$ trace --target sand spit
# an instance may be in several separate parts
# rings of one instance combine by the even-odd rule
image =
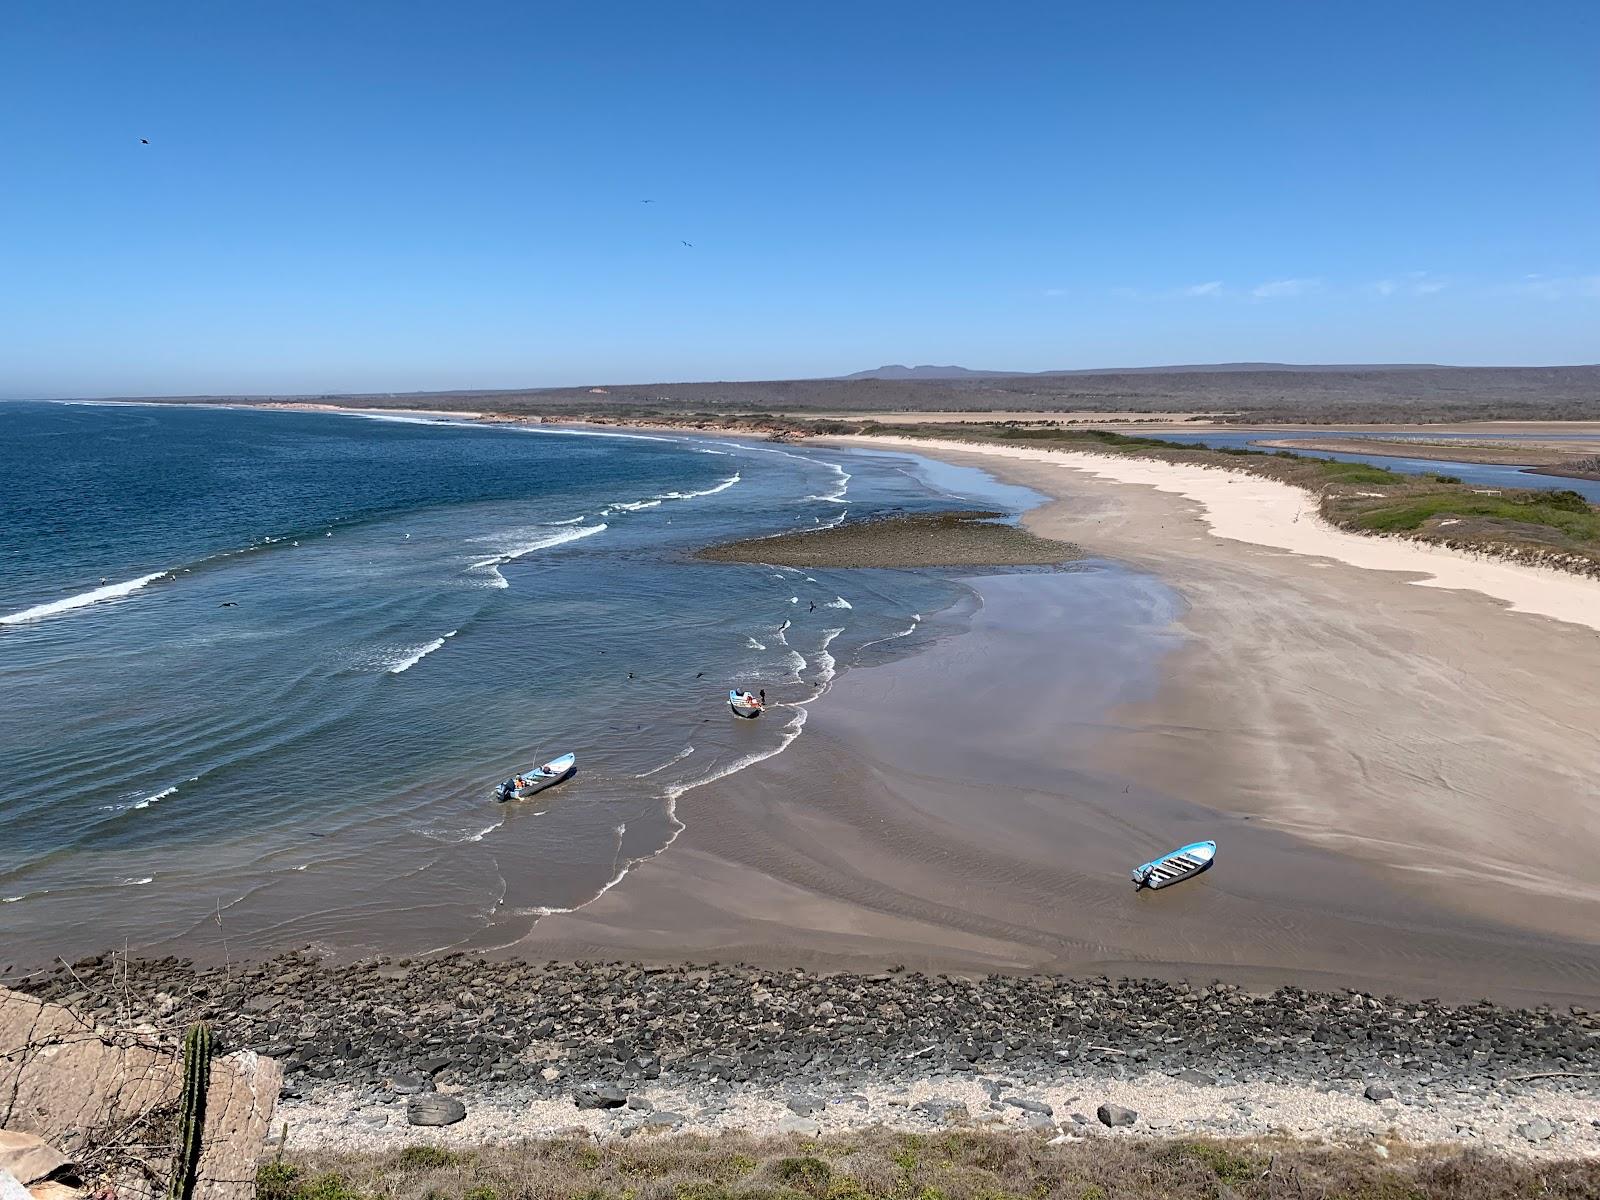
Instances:
[[[1535,566],[1502,561],[1405,539],[1359,535],[1336,529],[1318,516],[1316,496],[1300,488],[1245,473],[1216,468],[1127,457],[891,437],[837,439],[851,444],[894,445],[916,452],[976,454],[981,457],[1050,464],[1114,482],[1144,486],[1179,495],[1199,505],[1201,517],[1214,536],[1337,561],[1368,570],[1415,573],[1417,586],[1476,591],[1503,602],[1514,611],[1531,613],[1600,630],[1600,581]]]
[[[929,514],[914,514],[851,522],[829,528],[739,541],[706,548],[696,556],[711,561],[759,563],[806,568],[896,568],[1054,565],[1081,557],[1081,552],[1071,544],[1044,538],[1019,527],[998,521],[1002,514],[986,511],[952,511]]]

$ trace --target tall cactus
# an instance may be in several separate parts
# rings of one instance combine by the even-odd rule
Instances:
[[[178,1134],[168,1200],[191,1200],[196,1180],[204,1127],[206,1098],[212,1053],[212,1038],[209,1026],[201,1022],[190,1027],[184,1038],[183,1053],[185,1076],[178,1117]]]

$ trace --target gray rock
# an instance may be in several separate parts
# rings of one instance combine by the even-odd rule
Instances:
[[[398,1095],[412,1095],[426,1091],[433,1090],[431,1080],[423,1076],[412,1074],[399,1074],[394,1076],[391,1082],[391,1090]]]
[[[441,1126],[457,1123],[466,1117],[466,1109],[463,1103],[454,1097],[435,1093],[421,1093],[410,1098],[407,1107],[407,1119],[412,1126]]]
[[[810,1095],[795,1095],[786,1098],[786,1105],[792,1113],[802,1116],[809,1116],[824,1109],[826,1103],[822,1098]]]
[[[1047,1132],[1053,1134],[1057,1132],[1056,1126],[1051,1117],[1034,1112],[1028,1112],[1025,1124],[1031,1130],[1038,1132]]]
[[[1515,1131],[1530,1142],[1537,1142],[1545,1140],[1553,1136],[1557,1130],[1544,1118],[1535,1118],[1534,1120],[1518,1125]]]
[[[623,1107],[627,1101],[627,1093],[621,1088],[612,1084],[598,1084],[592,1083],[574,1087],[573,1094],[575,1106],[580,1109],[613,1109]]]
[[[922,1112],[936,1121],[945,1122],[968,1119],[970,1114],[965,1102],[950,1099],[934,1098],[918,1102],[912,1106],[913,1110]]]
[[[1024,1097],[1009,1096],[1004,1099],[1003,1103],[1029,1113],[1047,1116],[1054,1115],[1052,1106],[1044,1102]]]
[[[1394,1099],[1394,1092],[1386,1085],[1374,1083],[1367,1085],[1364,1091],[1364,1095],[1368,1100],[1379,1102]]]
[[[646,1098],[635,1094],[627,1096],[626,1107],[631,1110],[645,1112],[653,1111],[654,1107],[653,1102]]]
[[[795,1133],[807,1136],[817,1136],[821,1130],[820,1124],[816,1120],[793,1113],[789,1113],[780,1118],[777,1128],[780,1133]]]
[[[687,1118],[682,1114],[673,1111],[661,1110],[654,1110],[649,1113],[644,1122],[645,1126],[661,1128],[677,1128],[686,1122]]]
[[[1102,1104],[1097,1108],[1096,1115],[1100,1122],[1110,1128],[1132,1126],[1138,1120],[1138,1113],[1134,1110],[1115,1104]]]
[[[1197,1086],[1216,1086],[1217,1081],[1214,1076],[1195,1069],[1187,1069],[1182,1071],[1177,1075],[1178,1079]]]

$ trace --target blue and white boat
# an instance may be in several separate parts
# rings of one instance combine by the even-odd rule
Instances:
[[[759,717],[764,709],[764,703],[761,699],[747,691],[729,690],[729,705],[734,714],[742,718],[753,719]]]
[[[1189,844],[1133,869],[1130,877],[1137,887],[1157,889],[1196,875],[1208,869],[1213,863],[1216,851],[1216,842],[1207,840]]]
[[[565,780],[575,773],[576,763],[575,753],[567,753],[533,770],[516,775],[502,783],[495,793],[497,800],[504,802],[516,799],[524,799]]]

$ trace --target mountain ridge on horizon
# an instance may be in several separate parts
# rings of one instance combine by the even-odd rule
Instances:
[[[1449,370],[1448,365],[1432,363],[1301,364],[1260,361],[1201,364],[1182,364],[1130,367],[1108,367],[1022,371],[975,369],[954,365],[918,365],[890,364],[833,378],[844,380],[945,380],[949,379],[1124,374],[1235,373],[1273,371],[1306,373],[1381,370]]]

